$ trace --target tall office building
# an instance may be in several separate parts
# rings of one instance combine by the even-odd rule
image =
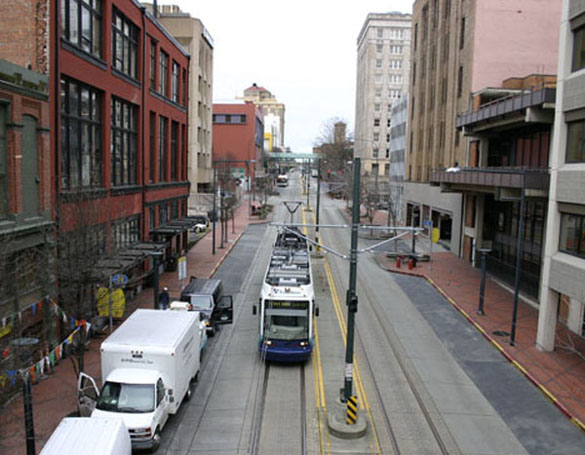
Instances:
[[[188,178],[190,182],[189,209],[193,211],[201,210],[206,204],[206,198],[204,193],[212,193],[212,156],[213,58],[214,42],[210,34],[200,19],[192,17],[175,5],[158,5],[158,20],[183,47],[190,54],[188,90],[189,98],[188,155]]]
[[[585,138],[585,66],[585,5],[582,1],[564,0],[560,33],[559,62],[555,121],[549,165],[551,173],[545,248],[543,263],[537,345],[548,352],[554,349],[558,322],[578,335],[585,336],[585,292],[583,286],[585,279],[585,152],[583,145]]]
[[[368,14],[357,39],[358,54],[357,63],[357,72],[354,155],[362,159],[362,172],[371,175],[389,175],[389,167],[391,125],[391,114],[393,105],[400,100],[408,88],[410,65],[411,27],[411,15],[397,12]]]
[[[457,114],[471,109],[471,94],[487,87],[497,87],[510,76],[522,76],[534,73],[555,74],[561,0],[540,1],[516,0],[512,9],[509,0],[416,0],[413,10],[412,66],[409,93],[409,124],[406,163],[405,199],[407,204],[407,223],[422,227],[424,220],[436,220],[441,233],[441,239],[455,254],[462,255],[464,230],[462,223],[463,198],[461,194],[442,192],[438,182],[428,182],[431,169],[451,167],[456,163],[462,168],[468,165],[468,142],[463,138],[465,131],[456,129],[455,121]]]
[[[244,92],[244,96],[238,99],[252,102],[257,106],[261,106],[264,117],[263,121],[264,125],[264,151],[269,152],[275,148],[284,149],[285,108],[284,104],[278,101],[274,95],[270,91],[265,88],[253,83],[253,85],[247,88]]]

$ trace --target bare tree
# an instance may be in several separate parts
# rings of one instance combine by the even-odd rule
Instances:
[[[323,124],[321,132],[314,142],[314,151],[324,157],[321,166],[326,180],[341,180],[347,169],[347,163],[353,159],[353,145],[351,137],[346,128],[347,122],[339,118],[333,117]]]

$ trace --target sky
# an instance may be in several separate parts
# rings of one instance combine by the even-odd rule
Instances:
[[[352,0],[345,2],[330,0],[298,0],[294,1],[262,0],[241,1],[235,0],[158,0],[158,4],[177,4],[184,11],[201,20],[215,41],[213,92],[214,102],[233,100],[254,82],[270,91],[285,107],[285,144],[295,153],[310,153],[325,125],[334,118],[346,121],[350,132],[354,130],[357,39],[368,13],[396,12],[411,13],[414,0]]]

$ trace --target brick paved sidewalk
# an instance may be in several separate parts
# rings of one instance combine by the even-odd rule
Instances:
[[[37,385],[33,386],[33,408],[36,454],[40,451],[62,418],[76,410],[76,391],[77,387],[75,374],[70,359],[63,359],[51,374]],[[187,254],[187,276],[210,277],[238,240],[248,224],[266,221],[248,215],[248,205],[244,202],[236,211],[233,228],[230,220],[228,231],[228,240],[223,249],[219,248],[221,243],[219,239],[220,231],[219,224],[216,224],[216,254],[212,256],[212,236],[210,231],[194,245]],[[20,395],[0,409],[0,455],[22,455],[26,453],[26,447],[22,396]],[[96,378],[101,378],[101,373],[99,355],[100,339],[92,339],[84,358],[85,372]],[[139,294],[134,301],[127,304],[127,314],[137,308],[153,308],[153,288],[148,288]],[[181,284],[177,278],[177,272],[167,272],[160,275],[160,290],[164,286],[168,286],[171,297],[180,296]]]

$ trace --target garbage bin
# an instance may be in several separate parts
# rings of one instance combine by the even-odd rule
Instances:
[[[176,254],[172,254],[168,259],[166,265],[166,271],[176,271],[177,269],[178,258]]]

